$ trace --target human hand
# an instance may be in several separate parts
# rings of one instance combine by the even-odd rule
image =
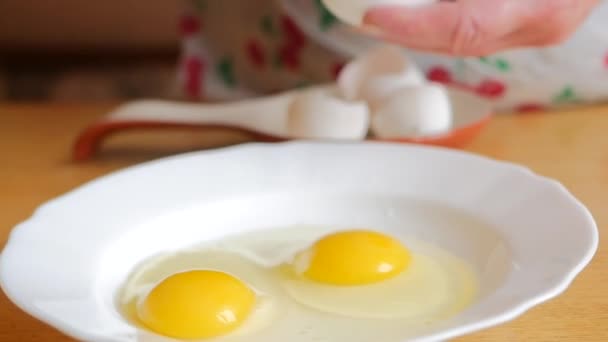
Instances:
[[[396,6],[380,7],[369,10],[364,17],[364,26],[373,28],[373,33],[386,40],[417,50],[461,56],[482,56],[510,48],[553,45],[566,40],[585,19],[599,0],[457,0],[455,1],[442,1],[432,5],[408,8]]]

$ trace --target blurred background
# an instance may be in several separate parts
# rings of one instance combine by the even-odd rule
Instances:
[[[173,95],[179,48],[177,22],[183,1],[108,0],[104,1],[60,0],[47,1],[29,0],[0,0],[0,101],[113,101],[145,96],[168,97]]]

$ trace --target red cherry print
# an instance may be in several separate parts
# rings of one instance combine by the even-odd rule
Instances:
[[[525,103],[516,107],[516,111],[520,113],[524,113],[537,112],[544,110],[545,108],[543,105],[534,103]]]
[[[301,47],[305,45],[306,39],[304,34],[297,25],[291,18],[287,16],[283,16],[281,19],[281,25],[286,37],[285,38],[285,42],[289,45],[293,47]]]
[[[491,98],[496,98],[501,96],[505,93],[506,89],[505,85],[503,83],[493,80],[485,80],[476,87],[476,92],[480,95]]]
[[[287,45],[280,48],[279,53],[281,61],[286,68],[290,70],[294,71],[298,69],[300,65],[299,48]]]
[[[334,63],[331,67],[331,74],[334,80],[338,78],[341,72],[345,65],[345,63],[343,62],[336,62],[338,63]]]
[[[179,21],[179,28],[180,32],[183,36],[187,36],[195,34],[199,32],[201,28],[201,23],[199,18],[192,15],[183,15]]]
[[[300,55],[302,50],[306,44],[306,38],[304,34],[293,20],[287,16],[283,16],[281,19],[281,27],[284,34],[283,42],[278,51],[278,56],[283,66],[288,69],[293,71],[298,69],[300,66],[301,59]]]
[[[263,47],[260,42],[252,38],[246,45],[246,52],[249,59],[251,63],[255,66],[259,68],[263,68],[266,63],[266,58]]]
[[[205,64],[201,58],[197,56],[189,57],[185,60],[185,72],[186,76],[185,83],[185,90],[188,96],[195,99],[200,97],[203,91],[203,81],[205,69]]]
[[[445,68],[440,66],[436,66],[428,70],[427,75],[427,79],[431,81],[448,84],[453,82],[453,79],[451,73]]]

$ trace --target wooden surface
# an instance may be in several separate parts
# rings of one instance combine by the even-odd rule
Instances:
[[[600,227],[600,249],[592,263],[576,280],[570,289],[563,295],[530,311],[513,322],[457,339],[463,341],[608,341],[608,252],[606,248],[608,217],[608,106],[567,112],[497,117],[483,133],[466,149],[482,154],[527,165],[537,172],[561,181],[591,209]],[[60,106],[0,105],[0,246],[4,246],[10,230],[15,224],[27,218],[36,207],[48,200],[92,179],[123,167],[169,154],[243,140],[237,135],[184,133],[130,133],[115,137],[108,142],[99,158],[92,162],[78,165],[70,162],[69,153],[73,138],[84,125],[113,107],[98,105],[66,105]],[[0,342],[71,341],[59,333],[31,318],[12,305],[4,295],[0,293]]]

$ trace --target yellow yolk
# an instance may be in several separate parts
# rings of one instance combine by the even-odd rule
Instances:
[[[238,279],[226,273],[214,271],[202,270],[175,274],[167,278],[157,285],[138,306],[138,315],[140,320],[152,330],[166,336],[186,339],[215,337],[226,334],[234,330],[249,316],[255,305],[256,295],[248,286]]]
[[[294,261],[296,272],[311,280],[321,283],[333,285],[346,286],[366,285],[389,279],[403,272],[408,266],[411,260],[411,254],[400,242],[393,238],[377,232],[356,230],[334,233],[319,240],[309,249],[297,255]]]

